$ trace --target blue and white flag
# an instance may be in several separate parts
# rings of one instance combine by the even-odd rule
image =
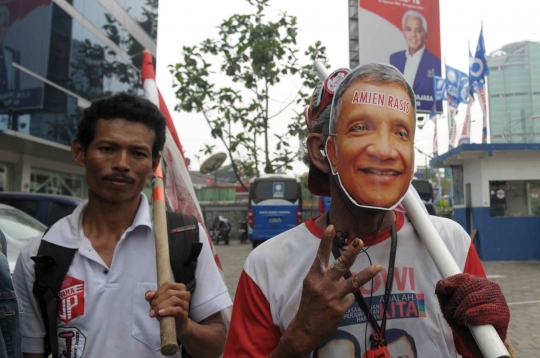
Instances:
[[[468,77],[465,73],[454,68],[450,66],[446,65],[446,78],[448,99],[449,101],[453,100],[454,104],[467,103],[468,99],[469,91],[469,81]],[[457,107],[457,105],[454,106]]]
[[[483,34],[483,26],[481,30],[476,50],[475,56],[472,60],[470,64],[470,71],[469,69],[471,79],[470,80],[471,86],[483,88],[485,83],[485,77],[489,75],[490,73],[486,56],[485,44]]]
[[[445,99],[445,94],[447,86],[447,83],[445,79],[439,76],[434,75],[433,78],[433,90],[434,102],[441,101]]]

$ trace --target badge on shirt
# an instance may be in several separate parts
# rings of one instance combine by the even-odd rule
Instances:
[[[58,335],[59,356],[66,358],[82,358],[83,356],[86,341],[86,337],[82,333],[80,330],[74,327],[60,327],[57,329]]]
[[[66,276],[63,281],[58,295],[59,299],[58,304],[58,314],[59,318],[62,322],[67,323],[79,316],[84,315],[84,281],[78,279],[70,276]]]

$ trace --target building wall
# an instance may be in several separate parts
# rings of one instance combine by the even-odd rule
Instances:
[[[523,194],[524,189],[522,181],[535,181],[540,182],[540,153],[536,151],[515,151],[513,152],[495,152],[492,156],[477,160],[464,161],[464,185],[471,183],[471,195],[472,207],[468,209],[465,205],[455,206],[454,211],[454,220],[462,225],[467,232],[471,233],[471,226],[478,230],[478,236],[475,245],[482,260],[540,260],[540,216],[531,216],[523,215],[523,206],[519,201],[524,200],[532,201],[530,196],[525,198]],[[508,183],[505,188],[506,198],[513,198],[513,201],[508,200],[507,211],[516,213],[523,216],[511,217],[507,216],[501,217],[492,215],[491,204],[492,196],[490,190],[490,181],[504,181]],[[511,189],[507,189],[512,182]]]
[[[538,119],[532,118],[540,104],[540,43],[530,42],[522,42],[507,45],[491,54],[488,59],[490,74],[488,81],[489,91],[489,106],[491,143],[534,143],[540,141],[540,123]]]
[[[76,134],[78,121],[82,115],[82,110],[94,99],[121,91],[125,91],[142,95],[140,72],[143,47],[139,40],[155,45],[157,37],[158,0],[26,0],[6,2],[0,5],[0,14],[9,14],[8,19],[0,15],[0,26],[8,28],[5,38],[0,36],[0,131],[11,130],[59,144],[69,145]],[[43,155],[34,157],[20,156],[24,151],[14,149],[5,143],[0,142],[0,186],[2,190],[32,190],[32,182],[52,177],[46,171],[60,170],[63,175],[51,180],[64,186],[73,184],[80,179],[70,179],[68,175],[80,175],[80,168],[67,164],[59,164],[60,158]],[[11,65],[12,61],[35,74],[29,74]],[[117,7],[113,15],[103,5]],[[75,192],[85,195],[78,187]]]

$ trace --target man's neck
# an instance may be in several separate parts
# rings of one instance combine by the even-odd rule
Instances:
[[[348,238],[364,238],[372,236],[385,230],[390,228],[396,217],[395,212],[391,210],[377,210],[362,208],[355,205],[343,198],[345,195],[340,193],[334,184],[331,183],[332,190],[331,205],[329,212],[319,218],[315,223],[324,230],[328,221],[335,227],[336,232],[340,231],[347,234]],[[329,220],[326,216],[330,215]]]
[[[93,193],[89,193],[89,199],[83,220],[83,227],[85,235],[91,240],[97,238],[102,238],[108,240],[114,237],[117,242],[128,227],[131,226],[134,220],[140,205],[141,196],[137,196],[130,200],[120,203],[111,203],[104,200]]]
[[[412,56],[419,53],[419,52],[423,52],[423,51],[425,48],[425,46],[423,46],[417,50],[413,52],[410,51],[410,49],[408,49],[408,52],[410,56]]]

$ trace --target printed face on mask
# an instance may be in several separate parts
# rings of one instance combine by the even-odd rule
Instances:
[[[342,109],[335,128],[337,136],[329,139],[327,149],[333,172],[338,174],[343,187],[359,205],[386,208],[391,208],[404,196],[412,179],[414,160],[413,142],[415,121],[413,108],[406,90],[395,85],[377,85],[360,82],[356,82],[346,90],[342,98]]]

